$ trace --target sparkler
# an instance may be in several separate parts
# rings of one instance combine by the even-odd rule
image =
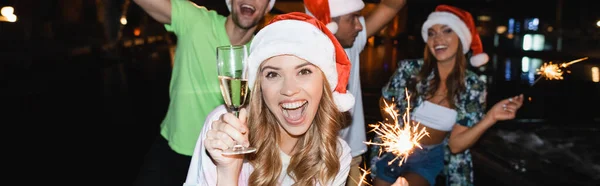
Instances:
[[[362,186],[364,184],[371,186],[367,180],[366,176],[369,174],[370,174],[370,169],[365,169],[361,167],[359,167],[359,168],[362,173],[362,174],[360,178],[360,182],[355,180],[351,177],[352,180],[356,183],[357,183],[357,186]],[[366,168],[366,165],[365,166]]]
[[[566,68],[571,65],[584,60],[588,59],[588,57],[583,57],[585,58],[582,58],[565,63],[559,64],[553,64],[552,62],[546,63],[545,63],[538,69],[537,70],[537,74],[540,75],[533,83],[531,86],[535,85],[542,77],[544,77],[548,80],[562,80],[564,72],[561,68]],[[570,73],[570,70],[565,72]]]
[[[370,124],[368,125],[374,129],[369,132],[374,132],[380,136],[382,141],[381,143],[369,142],[364,142],[369,145],[378,145],[382,147],[379,151],[379,156],[384,151],[393,153],[397,157],[387,163],[391,165],[395,160],[400,159],[398,166],[401,166],[406,161],[407,157],[411,154],[414,147],[422,148],[418,141],[425,136],[429,136],[429,133],[423,128],[419,131],[418,123],[412,126],[409,112],[411,108],[409,102],[406,111],[402,117],[402,127],[397,119],[399,115],[395,105],[392,100],[392,104],[385,103],[383,110],[393,118],[393,122],[378,122],[378,124]],[[406,99],[410,101],[410,96],[405,88],[406,95]]]

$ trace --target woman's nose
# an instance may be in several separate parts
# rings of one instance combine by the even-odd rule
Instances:
[[[299,92],[300,90],[298,83],[295,79],[291,78],[285,78],[283,85],[280,91],[281,94],[287,96],[291,96]]]

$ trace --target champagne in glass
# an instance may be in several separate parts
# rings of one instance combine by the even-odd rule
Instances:
[[[217,56],[218,76],[222,95],[229,113],[230,112],[237,116],[241,107],[243,107],[248,97],[247,95],[249,91],[247,86],[248,82],[246,75],[246,67],[247,49],[245,45],[235,46],[230,45],[228,46],[223,46],[217,47]],[[233,148],[229,148],[222,153],[225,155],[230,155],[250,153],[255,152],[257,148],[249,147],[244,147],[236,142]]]
[[[247,79],[234,78],[227,76],[219,76],[221,92],[228,110],[233,111],[236,116],[240,108],[245,104],[247,97],[248,89],[247,85],[248,81]]]

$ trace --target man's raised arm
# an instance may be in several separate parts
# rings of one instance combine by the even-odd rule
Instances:
[[[406,0],[381,0],[381,1],[372,12],[371,14],[366,17],[366,32],[367,38],[377,33],[387,24],[394,18],[401,8],[403,8],[406,3]]]
[[[163,24],[170,24],[171,22],[171,0],[134,0],[134,2],[140,6],[146,12],[157,21]]]

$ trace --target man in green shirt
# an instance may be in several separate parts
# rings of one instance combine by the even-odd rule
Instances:
[[[231,13],[228,17],[220,15],[216,12],[197,5],[187,0],[133,0],[158,22],[165,24],[165,29],[178,36],[170,87],[170,102],[166,116],[160,126],[160,135],[154,143],[148,153],[135,184],[140,185],[182,185],[185,180],[195,145],[206,116],[217,106],[223,104],[218,81],[216,62],[216,47],[226,45],[249,45],[259,22],[274,5],[275,0],[225,0]]]

